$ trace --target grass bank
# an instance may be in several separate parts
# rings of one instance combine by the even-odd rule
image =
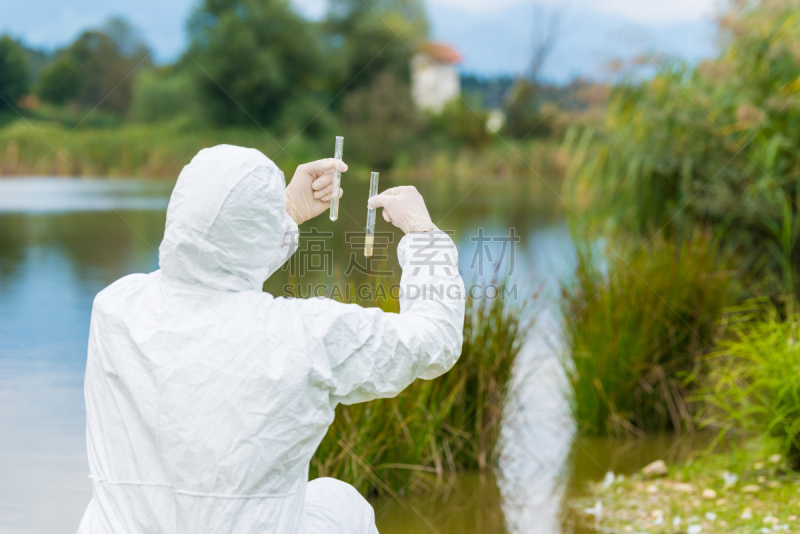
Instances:
[[[200,149],[226,143],[256,148],[271,156],[281,168],[291,168],[294,161],[308,161],[323,148],[300,136],[290,144],[286,151],[281,150],[290,140],[273,138],[268,133],[255,129],[195,129],[178,121],[155,125],[128,125],[104,128],[92,127],[69,128],[55,122],[27,121],[18,120],[0,129],[0,169],[3,175],[49,175],[60,176],[176,178],[180,171]]]
[[[333,139],[314,139],[303,135],[282,137],[254,128],[196,128],[178,120],[160,124],[131,124],[112,127],[79,127],[74,130],[59,123],[28,119],[14,121],[0,129],[0,175],[47,175],[62,176],[174,178],[200,149],[224,143],[257,148],[271,158],[288,174],[300,163],[332,155]],[[480,147],[446,144],[432,145],[421,139],[413,149],[397,155],[389,176],[405,183],[457,182],[467,190],[473,185],[485,181],[540,181],[543,177],[551,180],[562,173],[559,156],[559,142],[555,140],[535,140],[522,143],[518,146],[508,145],[500,141]],[[357,161],[349,161],[353,174],[369,176],[369,168]],[[552,186],[553,191],[560,189],[560,181]],[[345,142],[345,156],[349,153]]]
[[[759,441],[753,441],[728,452],[711,454],[703,453],[681,464],[665,465],[666,471],[663,475],[647,475],[640,473],[627,477],[607,475],[604,481],[589,484],[583,497],[574,500],[571,505],[586,527],[593,528],[598,532],[705,533],[715,532],[736,533],[752,532],[795,531],[800,525],[798,518],[798,495],[800,491],[800,475],[789,468],[783,457]]]
[[[468,299],[462,354],[452,370],[433,381],[417,380],[397,397],[337,408],[335,420],[312,460],[310,477],[330,476],[349,482],[365,495],[393,495],[397,492],[428,491],[447,481],[448,475],[468,470],[490,470],[497,464],[499,435],[504,419],[504,413],[510,394],[511,373],[529,325],[524,318],[528,305],[497,299],[490,301]]]

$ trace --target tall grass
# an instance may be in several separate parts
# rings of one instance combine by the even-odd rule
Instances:
[[[625,435],[667,430],[684,431],[693,428],[694,405],[688,400],[698,387],[694,377],[703,372],[701,356],[712,351],[719,334],[719,322],[725,308],[738,297],[729,262],[723,258],[719,247],[708,235],[696,233],[689,239],[675,241],[657,237],[639,251],[630,247],[601,251],[584,244],[578,248],[578,262],[574,279],[564,287],[563,308],[568,353],[564,363],[570,389],[571,406],[576,422],[583,431],[592,434]]]
[[[787,205],[796,219],[800,195],[800,108],[797,104],[800,72],[800,4],[783,0],[730,1],[730,12],[720,18],[720,56],[692,66],[678,64],[664,65],[654,77],[646,76],[641,83],[621,84],[613,90],[602,128],[569,133],[565,142],[570,157],[565,190],[571,205],[584,208],[585,216],[617,229],[647,237],[660,228],[682,232],[698,224],[712,227],[729,243],[737,247],[743,274],[754,274],[762,281],[754,295],[782,296],[786,270],[774,253],[778,247],[789,260],[795,281],[800,281],[800,242],[795,237],[788,252],[780,228],[787,218],[784,209]]]
[[[498,458],[498,441],[505,408],[510,394],[511,373],[529,325],[524,316],[526,307],[502,299],[476,300],[468,298],[462,355],[451,371],[433,381],[417,380],[397,397],[337,408],[335,420],[312,460],[310,477],[331,476],[349,482],[364,494],[393,494],[400,491],[429,491],[453,473],[470,470],[487,470],[495,466]]]
[[[80,127],[74,130],[49,122],[18,121],[0,130],[0,175],[34,175],[123,177],[136,176],[155,178],[176,178],[182,169],[200,149],[225,143],[256,148],[273,158],[281,168],[293,168],[294,161],[307,161],[318,158],[322,150],[330,151],[330,143],[315,142],[302,136],[289,143],[290,139],[276,138],[271,134],[257,128],[199,129],[179,119],[168,123],[127,125],[114,128]],[[288,145],[287,151],[281,149]]]
[[[791,465],[796,469],[800,468],[800,351],[800,314],[790,305],[786,317],[782,317],[771,302],[762,300],[745,303],[733,316],[730,333],[710,358],[713,368],[705,397],[717,410],[704,422],[718,427],[725,431],[732,430],[771,435],[777,439]]]

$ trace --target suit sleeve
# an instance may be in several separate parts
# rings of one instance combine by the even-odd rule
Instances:
[[[398,257],[402,271],[400,286],[392,291],[400,299],[400,313],[389,313],[376,308],[364,308],[355,304],[345,304],[326,299],[300,300],[303,327],[312,364],[313,381],[330,389],[331,399],[338,403],[352,404],[378,398],[395,396],[418,378],[433,379],[448,371],[456,362],[461,352],[465,309],[465,288],[458,270],[457,250],[451,238],[441,231],[405,235],[398,246]]]

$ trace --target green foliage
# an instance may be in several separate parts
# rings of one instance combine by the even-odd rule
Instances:
[[[307,93],[320,90],[319,82],[325,70],[314,27],[293,10],[288,0],[205,0],[192,17],[189,26],[191,42],[191,59],[185,61],[192,69],[212,118],[219,124],[250,124],[254,121],[262,126],[271,126],[289,100]]]
[[[38,94],[44,99],[56,103],[74,102],[83,108],[95,108],[121,116],[127,113],[131,99],[132,88],[138,69],[151,67],[150,54],[146,46],[136,37],[133,29],[125,22],[119,19],[112,19],[103,28],[85,32],[71,45],[57,54],[53,62],[44,67],[37,85]]]
[[[330,55],[328,59],[332,67],[333,85],[335,92],[356,90],[361,87],[372,84],[375,77],[387,72],[406,85],[410,80],[409,63],[418,45],[428,35],[428,25],[423,4],[420,0],[380,0],[367,3],[360,0],[332,0],[325,26],[325,33],[329,41]]]
[[[399,150],[407,148],[422,125],[411,101],[409,87],[389,72],[383,72],[375,77],[372,83],[368,86],[357,89],[346,96],[342,111],[344,127],[348,145],[347,152],[352,159],[368,162],[372,167],[380,169],[390,165]]]
[[[27,47],[23,44],[21,44],[28,68],[28,83],[30,87],[33,87],[40,74],[42,69],[50,60],[50,54],[41,50]]]
[[[681,431],[692,428],[695,408],[688,399],[698,389],[694,376],[703,374],[702,356],[713,350],[723,309],[737,299],[736,285],[720,247],[706,235],[696,234],[690,238],[677,242],[656,237],[641,250],[619,246],[619,240],[603,254],[589,245],[579,245],[575,279],[565,286],[563,304],[566,344],[569,352],[563,363],[569,382],[572,412],[580,428],[587,433],[622,435],[668,430]]]
[[[0,110],[6,110],[16,105],[18,99],[26,92],[28,84],[28,65],[22,47],[9,36],[5,35],[0,38]]]
[[[313,134],[328,134],[336,125],[333,114],[348,103],[338,96],[371,87],[389,75],[408,92],[409,62],[416,43],[428,32],[423,10],[418,0],[390,0],[369,4],[348,0],[338,0],[331,5],[328,18],[322,23],[308,22],[295,12],[288,0],[206,0],[192,18],[189,26],[192,43],[190,57],[184,58],[183,63],[190,67],[201,90],[205,105],[216,124],[253,123],[286,131],[306,130]]]
[[[488,116],[486,110],[479,106],[469,104],[461,98],[457,98],[447,103],[441,113],[430,117],[431,126],[434,132],[440,132],[446,135],[449,139],[472,146],[486,145],[492,139],[486,128]]]
[[[790,306],[786,318],[782,317],[770,302],[747,302],[731,319],[730,336],[721,342],[711,358],[714,367],[706,397],[718,411],[705,422],[724,429],[771,435],[778,439],[785,454],[795,469],[800,468],[800,383],[797,379],[800,368],[800,315]]]
[[[122,118],[106,111],[95,110],[91,113],[74,105],[63,106],[40,101],[37,105],[24,111],[25,119],[29,124],[26,128],[20,128],[16,123],[20,120],[17,116],[9,123],[11,127],[8,135],[12,136],[32,127],[38,128],[40,123],[55,123],[61,126],[69,128],[79,127],[88,129],[122,127]],[[113,135],[110,131],[106,130],[103,135]],[[0,130],[0,136],[5,136],[6,133]]]
[[[306,135],[318,138],[325,136],[329,138],[341,134],[339,121],[333,112],[327,95],[316,92],[307,92],[294,97],[284,106],[277,123],[277,130],[282,133],[289,134],[293,137],[302,133]]]
[[[337,407],[335,420],[312,460],[310,477],[331,476],[352,484],[365,495],[379,493],[392,495],[402,489],[421,491],[432,489],[447,473],[476,469],[489,469],[496,466],[499,434],[502,425],[504,408],[510,395],[511,371],[527,331],[524,313],[531,311],[500,299],[475,301],[468,298],[462,355],[452,370],[435,380],[418,380],[395,398]]]
[[[192,76],[186,71],[175,73],[160,73],[152,71],[146,71],[139,75],[133,87],[131,110],[129,116],[134,122],[159,122],[172,120],[178,117],[183,117],[193,124],[204,124],[205,117],[197,86]]]
[[[800,192],[800,107],[797,95],[800,85],[800,4],[776,0],[735,3],[738,9],[722,21],[724,51],[720,57],[691,69],[674,63],[655,77],[639,85],[618,87],[611,96],[604,128],[596,135],[587,130],[573,146],[568,189],[574,201],[614,227],[646,236],[663,227],[668,233],[702,223],[724,232],[727,240],[738,247],[749,272],[758,274],[762,279],[785,280],[780,257],[788,258],[793,273],[800,267],[800,250],[795,239],[787,249],[781,230],[788,225],[795,236]],[[769,293],[781,293],[783,285],[774,283]]]
[[[61,54],[53,61],[44,67],[37,82],[36,92],[41,99],[57,105],[61,105],[76,98],[80,92],[81,74],[77,62],[70,54]]]

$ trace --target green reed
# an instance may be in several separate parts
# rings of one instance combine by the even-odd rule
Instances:
[[[747,301],[733,312],[730,318],[729,335],[719,343],[718,349],[708,358],[713,370],[710,374],[709,386],[702,396],[716,409],[703,422],[722,430],[720,437],[732,430],[753,434],[773,436],[794,469],[800,468],[800,382],[797,378],[800,367],[800,318],[793,303],[780,312],[770,300]]]
[[[568,380],[572,411],[580,429],[588,433],[614,435],[640,435],[646,432],[667,430],[684,431],[692,429],[697,407],[690,401],[697,388],[697,378],[703,374],[702,356],[712,351],[720,334],[720,321],[724,308],[734,302],[738,295],[733,271],[718,245],[706,235],[697,233],[691,237],[677,242],[659,237],[640,247],[622,246],[602,251],[587,245],[578,246],[578,261],[574,279],[566,284],[563,293],[563,308],[568,355],[563,361]]]
[[[756,0],[727,2],[729,12],[719,17],[720,52],[717,57],[692,65],[670,62],[658,66],[655,76],[633,77],[630,83],[618,84],[612,91],[602,125],[593,129],[574,128],[566,135],[565,148],[569,154],[565,192],[568,202],[596,227],[604,226],[648,238],[656,231],[683,232],[698,224],[709,227],[737,250],[743,273],[760,279],[756,290],[746,287],[748,296],[782,296],[788,271],[797,282],[800,265],[799,225],[783,230],[787,218],[796,222],[800,195],[800,138],[797,134],[800,117],[797,95],[800,85],[800,4],[783,0]],[[794,287],[795,294],[800,296],[800,287]]]

